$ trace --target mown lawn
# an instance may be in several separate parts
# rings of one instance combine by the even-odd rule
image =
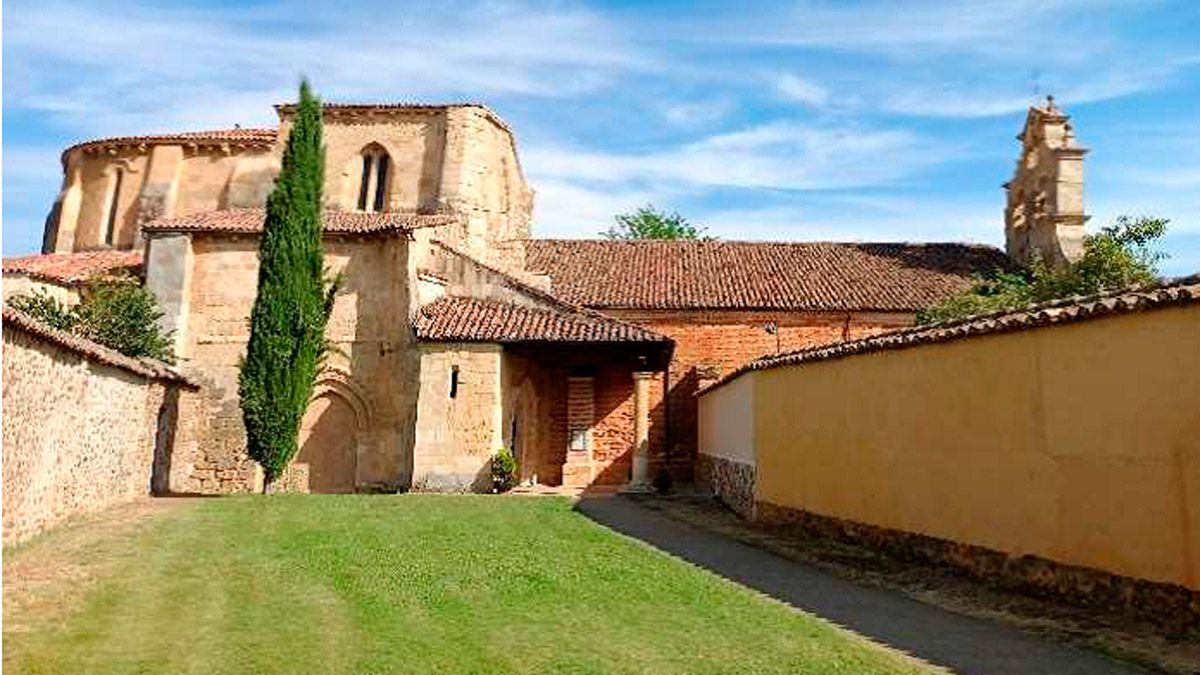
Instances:
[[[282,496],[200,500],[154,514],[143,527],[116,527],[88,536],[86,524],[5,552],[5,575],[61,565],[74,570],[15,591],[5,582],[4,670],[8,673],[310,673],[610,673],[926,673],[913,662],[600,527],[574,511],[564,499],[424,496]],[[74,549],[55,541],[75,536]]]

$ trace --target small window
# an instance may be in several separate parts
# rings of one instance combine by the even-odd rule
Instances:
[[[362,158],[362,165],[360,191],[358,202],[358,210],[365,211],[367,206],[367,198],[370,187],[370,182],[372,170],[373,155],[364,155]]]
[[[390,162],[387,152],[380,146],[375,143],[363,150],[360,189],[358,200],[358,211],[381,212],[385,210]]]
[[[111,246],[114,242],[116,231],[117,219],[119,211],[119,204],[123,175],[123,169],[116,169],[112,182],[112,186],[109,201],[109,206],[105,226],[104,244]]]
[[[389,159],[387,154],[380,154],[375,157],[376,169],[376,179],[373,206],[373,211],[380,212],[384,211],[385,189],[387,184],[389,165]]]
[[[450,380],[449,396],[452,400],[457,397],[459,382],[459,367],[456,365],[451,367]]]

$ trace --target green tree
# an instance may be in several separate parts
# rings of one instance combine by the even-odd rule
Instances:
[[[321,107],[306,81],[300,86],[300,99],[284,153],[280,172],[267,203],[264,227],[259,247],[259,269],[256,298],[251,312],[249,343],[240,367],[239,393],[250,456],[262,466],[265,475],[264,492],[274,492],[277,481],[297,451],[299,427],[328,347],[324,335],[339,280],[327,280],[323,266],[321,209],[324,160]]]
[[[70,307],[43,290],[27,295],[16,295],[7,300],[11,306],[55,328],[66,331],[101,344],[133,358],[149,357],[173,364],[174,358],[170,334],[163,332],[158,323],[163,314],[159,308],[153,295],[133,277],[105,277],[92,280],[83,291],[81,302]]]
[[[169,334],[163,334],[158,322],[163,315],[153,295],[132,277],[99,279],[88,284],[83,300],[72,309],[76,317],[75,332],[129,356],[154,358],[169,363],[174,363],[173,345]]]
[[[632,240],[641,239],[699,239],[706,238],[704,234],[705,228],[692,224],[677,212],[668,213],[656,210],[653,205],[648,204],[632,212],[614,216],[615,224],[602,234],[607,238]]]
[[[1121,216],[1112,224],[1084,238],[1084,252],[1080,259],[1060,270],[1056,270],[1037,260],[1029,268],[1016,273],[999,271],[980,281],[969,291],[919,314],[916,321],[922,324],[956,319],[976,314],[1017,308],[1030,304],[1076,295],[1088,295],[1136,284],[1151,284],[1158,280],[1158,263],[1167,256],[1152,245],[1165,233],[1169,220],[1149,217],[1133,218]]]

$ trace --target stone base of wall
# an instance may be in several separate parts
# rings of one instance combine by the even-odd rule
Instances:
[[[695,469],[697,486],[710,491],[725,504],[742,517],[753,519],[755,515],[755,492],[756,470],[753,465],[704,454],[698,454]]]
[[[819,515],[760,501],[755,504],[756,521],[786,526],[799,534],[822,537],[870,547],[906,561],[953,567],[989,584],[1043,598],[1048,598],[1077,606],[1099,608],[1133,615],[1156,623],[1169,634],[1178,635],[1200,628],[1200,593],[1181,586],[1121,576],[1095,569],[1065,564],[1030,555],[1016,556],[984,547]]]

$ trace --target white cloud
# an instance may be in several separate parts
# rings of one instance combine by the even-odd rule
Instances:
[[[1053,94],[1060,105],[1065,107],[1114,99],[1160,88],[1169,80],[1173,70],[1159,66],[1133,69],[1114,68],[1052,79],[1037,85],[1041,93],[1037,95],[1027,89],[1024,94],[1017,90],[1021,87],[1015,84],[1006,89],[975,85],[966,86],[943,83],[931,86],[926,84],[908,85],[885,96],[883,107],[890,112],[908,115],[953,118],[977,118],[1011,114],[1023,111],[1043,98],[1046,93]],[[1032,88],[1032,81],[1023,85]]]
[[[836,241],[964,241],[1002,245],[1003,237],[1002,203],[998,198],[994,204],[970,202],[934,202],[916,199],[839,194],[835,195],[811,195],[792,203],[749,208],[725,209],[697,214],[695,220],[705,225],[713,235],[726,239]]]
[[[813,81],[801,78],[793,74],[788,73],[780,76],[776,81],[776,85],[779,92],[786,99],[802,103],[815,108],[822,108],[826,106],[829,100],[829,92],[825,87]]]
[[[899,3],[888,0],[848,3],[839,3],[808,0],[783,6],[774,12],[742,12],[721,17],[722,31],[706,30],[693,24],[686,30],[702,39],[782,46],[825,48],[841,52],[873,53],[900,56],[964,53],[1000,57],[1036,51],[1042,58],[1065,58],[1080,61],[1105,46],[1103,36],[1093,31],[1090,41],[1071,40],[1072,18],[1109,8],[1136,5],[1130,0],[981,0],[966,3],[955,0],[936,0],[920,3]]]
[[[773,122],[729,133],[710,136],[691,143],[652,152],[624,154],[551,146],[532,146],[524,152],[524,162],[531,176],[607,182],[637,182],[716,187],[762,188],[796,190],[821,190],[887,184],[944,159],[946,151],[906,130],[833,127],[786,122]]]
[[[733,102],[726,98],[717,99],[690,101],[675,101],[663,105],[658,109],[664,119],[676,126],[688,128],[708,125],[719,121],[728,115],[735,107]]]
[[[611,224],[615,214],[623,213],[648,203],[664,203],[668,198],[665,193],[651,190],[628,189],[609,186],[592,186],[554,179],[544,179],[536,182],[536,194],[534,216],[534,237],[575,237],[594,238]]]
[[[418,13],[401,6],[369,10],[312,6],[301,12],[283,7],[238,11],[152,8],[136,4],[104,7],[51,2],[10,7],[5,18],[6,107],[36,111],[83,133],[116,133],[190,122],[207,124],[260,123],[273,117],[269,103],[292,98],[299,74],[308,75],[327,100],[393,100],[397,96],[457,96],[470,99],[507,94],[538,98],[569,96],[603,87],[620,72],[652,67],[603,16],[583,9],[489,2],[471,8],[432,6]],[[387,30],[364,32],[363,25],[389,26]]]

